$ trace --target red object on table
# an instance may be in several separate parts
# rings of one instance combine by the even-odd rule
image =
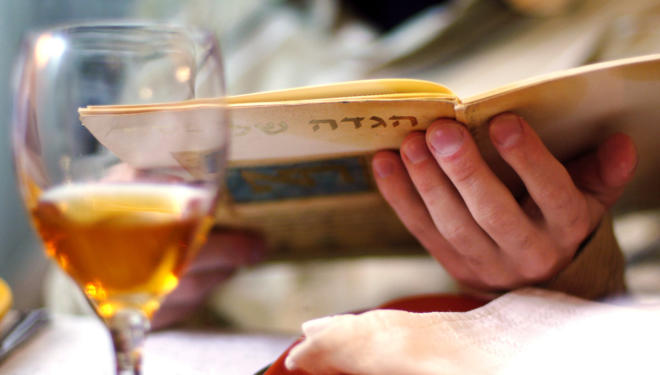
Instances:
[[[467,296],[457,295],[419,295],[421,296],[406,297],[390,301],[378,307],[381,309],[392,309],[413,312],[465,312],[485,305],[488,301]],[[303,339],[302,336],[292,344],[270,367],[263,375],[311,375],[304,370],[287,370],[284,364],[285,359],[289,351]]]

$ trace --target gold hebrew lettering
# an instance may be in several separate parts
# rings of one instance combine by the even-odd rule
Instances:
[[[351,122],[354,124],[354,128],[357,129],[361,127],[361,121],[364,120],[364,117],[345,117],[345,118],[340,121],[343,122]]]
[[[265,133],[265,134],[272,135],[284,132],[288,129],[288,125],[286,122],[282,121],[278,124],[273,123],[275,122],[270,122],[263,124],[256,124],[255,127]]]
[[[418,124],[417,118],[414,116],[391,116],[388,120],[393,120],[392,127],[396,127],[400,124],[399,120],[406,120],[410,122],[412,128]]]
[[[376,121],[371,125],[371,128],[374,128],[382,126],[382,127],[386,127],[386,121],[381,118],[376,116],[372,116],[371,115],[370,120]]]
[[[326,123],[330,126],[333,131],[337,128],[337,124],[336,120],[332,119],[315,119],[309,121],[309,124],[313,124],[313,131],[318,131],[320,128],[320,124]]]
[[[233,124],[231,126],[231,130],[232,136],[238,136],[236,137],[244,136],[248,134],[250,130],[249,126]]]

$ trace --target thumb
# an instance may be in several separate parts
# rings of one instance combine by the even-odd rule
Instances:
[[[624,190],[625,186],[632,178],[637,165],[638,158],[634,143],[630,137],[621,133],[616,133],[608,138],[593,152],[567,165],[568,170],[578,188],[607,208],[616,202]]]

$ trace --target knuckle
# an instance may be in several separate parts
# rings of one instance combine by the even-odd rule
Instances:
[[[527,251],[524,255],[521,262],[518,263],[517,271],[522,278],[528,281],[536,282],[548,279],[554,274],[558,264],[560,263],[561,259],[559,252],[555,249],[546,247],[540,247]]]
[[[533,166],[536,166],[547,163],[549,157],[551,157],[539,142],[529,137],[525,137],[523,142],[521,142],[513,148],[517,153],[519,162],[526,166],[531,173],[537,169]]]
[[[419,176],[419,177],[415,179],[415,185],[417,190],[420,195],[426,199],[437,197],[442,195],[439,186],[423,176]]]
[[[508,235],[518,232],[520,228],[520,219],[516,214],[507,212],[496,206],[486,206],[481,207],[475,218],[481,227],[485,229],[489,233],[505,233]]]
[[[461,253],[461,260],[464,269],[469,270],[474,277],[471,280],[472,284],[479,285],[481,289],[496,290],[506,289],[514,284],[515,278],[515,273],[511,273],[502,258],[490,256],[486,253],[478,252],[469,254]]]
[[[444,161],[443,164],[444,168],[443,168],[454,184],[464,184],[471,183],[479,175],[480,171],[483,166],[481,162],[465,155],[461,156],[463,157],[456,158],[449,161]]]
[[[551,210],[560,211],[571,211],[575,207],[576,195],[572,189],[556,186],[547,186],[546,188],[542,189],[538,195],[538,200],[545,203],[543,204]]]
[[[532,253],[537,246],[538,248],[538,241],[537,236],[532,233],[526,232],[522,232],[517,236],[516,241],[518,248],[524,253]]]
[[[472,237],[467,233],[466,226],[459,222],[452,220],[443,221],[440,225],[440,231],[444,238],[456,248],[459,249],[468,249],[471,241],[468,240]]]
[[[565,209],[562,213],[560,222],[551,223],[548,230],[552,236],[553,242],[563,249],[570,250],[576,249],[584,239],[588,236],[591,229],[591,221],[586,200],[584,199],[576,199],[569,209]]]
[[[488,269],[488,265],[484,257],[479,254],[462,254],[462,259],[468,268],[480,273],[483,269]]]
[[[566,220],[560,237],[562,247],[572,249],[577,248],[584,239],[589,235],[590,227],[590,221],[586,203],[584,208],[575,210]]]
[[[518,272],[522,279],[528,282],[538,281],[543,280],[548,273],[549,266],[541,261],[536,261],[526,262],[522,264],[518,267]]]

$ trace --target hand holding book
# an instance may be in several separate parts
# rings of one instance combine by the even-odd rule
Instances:
[[[373,159],[374,176],[380,191],[410,231],[452,276],[466,285],[479,290],[508,290],[547,281],[570,263],[580,245],[596,227],[607,210],[621,194],[625,185],[632,177],[637,161],[636,151],[630,138],[620,133],[612,136],[600,145],[597,150],[563,166],[547,149],[526,121],[513,113],[495,116],[490,122],[489,135],[499,154],[516,172],[525,185],[527,193],[519,203],[483,160],[473,139],[462,124],[448,118],[433,122],[425,133],[419,132],[410,134],[401,145],[401,156],[391,151],[378,152]]]

